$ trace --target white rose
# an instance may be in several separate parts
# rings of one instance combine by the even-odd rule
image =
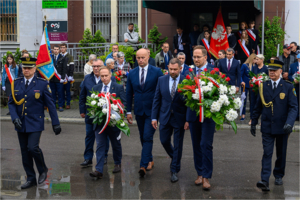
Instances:
[[[93,106],[97,103],[94,99],[92,102],[91,102],[92,107]]]
[[[111,107],[114,111],[118,111],[118,106],[117,106],[113,104],[112,103]]]
[[[235,105],[235,109],[239,109],[242,105],[241,99],[238,97],[239,98],[235,98],[234,101]]]
[[[199,93],[195,94],[197,93],[193,94],[192,93],[192,98],[196,100],[199,100]]]
[[[206,83],[203,81],[201,81],[202,86],[204,86]]]
[[[231,109],[226,113],[226,115],[225,116],[228,121],[234,121],[238,116],[238,114],[235,110]]]
[[[236,87],[235,86],[231,86],[229,91],[229,95],[230,94],[232,95],[236,93]]]
[[[91,97],[94,98],[95,98],[95,94],[91,94]]]
[[[116,119],[116,115],[114,114],[112,114],[111,117],[111,119]]]
[[[220,102],[216,101],[212,103],[210,110],[212,112],[219,112],[221,107],[221,106]]]
[[[210,87],[213,87],[213,83],[212,82],[208,82],[208,84],[206,84]]]
[[[228,100],[223,103],[225,106],[231,105],[230,104],[230,100],[229,102]]]
[[[106,114],[108,110],[106,109],[108,108],[103,108],[102,111],[102,113]]]
[[[220,101],[223,105],[227,100],[228,102],[228,98],[227,95],[223,95],[225,94],[221,95],[220,94],[218,101]]]
[[[123,122],[119,125],[122,127],[126,126],[125,125],[125,123]]]

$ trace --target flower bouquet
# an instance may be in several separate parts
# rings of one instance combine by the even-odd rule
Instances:
[[[293,81],[294,85],[296,84],[295,81],[295,80],[299,82],[298,83],[300,82],[300,72],[299,71],[297,72],[293,75],[294,83]]]
[[[252,89],[252,91],[254,91],[257,95],[258,93],[259,87],[260,83],[261,83],[265,81],[269,80],[269,76],[263,72],[264,73],[261,73],[257,74],[257,75],[250,71],[249,74],[251,78],[249,82],[249,84]]]
[[[122,70],[117,70],[119,71],[113,72],[113,76],[117,79],[116,80],[117,83],[122,85],[123,84],[122,81]]]
[[[125,112],[124,106],[121,101],[120,98],[116,98],[116,94],[115,93],[109,94],[111,93],[103,93],[95,92],[93,91],[91,95],[87,97],[87,101],[86,105],[89,106],[87,110],[88,110],[88,116],[93,119],[93,124],[97,124],[99,125],[104,124],[102,130],[98,133],[100,134],[104,131],[107,126],[115,127],[113,126],[115,126],[119,128],[125,135],[129,136],[130,134],[130,130],[127,124],[124,122]]]
[[[199,121],[203,122],[205,118],[212,118],[216,124],[216,129],[219,130],[223,125],[225,121],[228,121],[231,125],[236,134],[237,128],[236,124],[234,120],[239,116],[236,110],[240,108],[241,104],[240,98],[236,97],[236,87],[228,85],[228,81],[230,81],[230,78],[220,72],[218,68],[215,68],[209,72],[206,68],[199,76],[195,76],[193,69],[189,69],[190,73],[182,82],[181,84],[178,84],[178,92],[186,97],[186,106],[190,107],[190,109],[195,111],[199,117]]]

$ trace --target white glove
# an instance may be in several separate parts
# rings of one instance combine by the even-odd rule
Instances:
[[[2,90],[5,91],[6,89],[5,85],[4,87],[3,85]]]
[[[68,79],[70,82],[74,80],[72,76],[69,76]]]
[[[65,79],[61,79],[60,82],[60,83],[64,83],[65,81]]]

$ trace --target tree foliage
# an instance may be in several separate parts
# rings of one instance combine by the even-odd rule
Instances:
[[[153,28],[150,31],[148,37],[150,42],[154,43],[156,45],[156,49],[154,49],[155,52],[159,50],[162,44],[167,41],[168,37],[164,37],[163,39],[160,38],[162,34],[158,31],[158,27],[154,24]]]
[[[136,53],[132,47],[130,46],[119,45],[119,51],[124,53],[125,54],[124,58],[125,57],[126,62],[133,64],[134,64],[133,57],[133,56],[137,54]],[[104,63],[106,58],[112,51],[112,48],[113,44],[111,44],[108,53],[107,51],[104,55],[100,56],[100,58]],[[117,42],[116,44],[118,44]]]

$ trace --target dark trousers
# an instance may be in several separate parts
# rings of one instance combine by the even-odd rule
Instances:
[[[272,165],[272,158],[275,140],[276,142],[276,156],[277,158],[275,162],[275,167],[273,171],[273,174],[275,178],[281,178],[284,176],[285,172],[287,145],[287,143],[289,134],[283,134],[273,135],[269,133],[262,133],[262,137],[263,149],[264,150],[262,159],[261,180],[264,181],[269,182],[269,179],[271,175]]]
[[[70,87],[71,87],[69,80],[67,83],[63,85],[63,101],[64,105],[66,101],[66,105],[70,105],[71,97]]]
[[[95,133],[93,129],[93,124],[90,124],[86,123],[86,131],[85,144],[84,159],[87,160],[92,160],[94,152],[93,147],[94,147],[95,137]],[[105,154],[105,158],[107,158],[109,149],[109,137],[107,137],[106,144]]]
[[[253,92],[251,88],[249,93],[250,97],[250,119],[252,119],[254,109],[257,102],[258,94],[257,95],[254,91]]]
[[[96,170],[101,173],[103,173],[103,169],[105,156],[105,152],[107,147],[107,137],[109,137],[111,142],[113,154],[114,162],[115,166],[121,164],[122,154],[121,140],[117,140],[117,138],[120,134],[121,133],[119,129],[115,127],[112,127],[108,126],[100,135],[99,133],[102,128],[102,126],[97,126],[96,130],[95,131],[95,137],[97,145],[96,154],[97,163],[96,166]]]
[[[184,126],[180,127],[179,127],[173,114],[171,114],[170,118],[167,124],[165,125],[160,124],[159,130],[160,132],[160,140],[163,146],[167,153],[172,159],[171,165],[170,167],[171,172],[179,173],[180,169],[180,165],[181,161],[183,144],[184,132]],[[174,130],[174,134],[173,139],[174,146],[172,146],[171,141],[171,137],[173,133],[173,129]]]
[[[151,124],[151,116],[148,116],[144,115],[142,116],[136,116],[136,119],[140,135],[140,139],[142,146],[142,152],[141,156],[140,167],[145,167],[145,169],[148,165],[148,163],[153,161],[152,151],[153,145],[153,138],[155,131]]]
[[[250,89],[245,87],[245,93],[246,97],[244,101],[244,106],[243,107],[242,114],[245,115],[246,109],[247,97]],[[241,91],[243,94],[243,87],[241,87]],[[251,98],[250,101],[251,103]]]
[[[299,114],[300,110],[299,105],[300,104],[299,99],[299,92],[300,88],[299,90],[299,84],[296,84],[295,86],[296,96],[297,94],[298,108],[298,112],[297,119],[299,119],[299,116],[300,112]]]
[[[213,148],[212,143],[213,145],[213,140],[215,128],[215,123],[212,119],[208,118],[206,118],[202,124],[198,120],[194,122],[189,122],[189,124],[191,135],[193,148],[194,158],[194,163],[198,176],[203,176],[203,178],[210,178],[212,177],[213,165],[213,151],[212,153]]]
[[[55,106],[56,104],[56,98],[58,95],[58,105],[59,107],[63,107],[64,103],[63,100],[64,98],[63,83],[57,82],[51,82],[50,80],[50,87],[52,92],[52,96]]]
[[[36,175],[33,164],[33,160],[34,160],[39,173],[40,174],[48,170],[48,169],[45,164],[44,157],[42,151],[39,147],[40,138],[41,136],[41,132],[29,132],[31,133],[23,132],[18,132],[18,137],[21,150],[23,167],[26,172],[27,177],[27,181],[36,181]]]

